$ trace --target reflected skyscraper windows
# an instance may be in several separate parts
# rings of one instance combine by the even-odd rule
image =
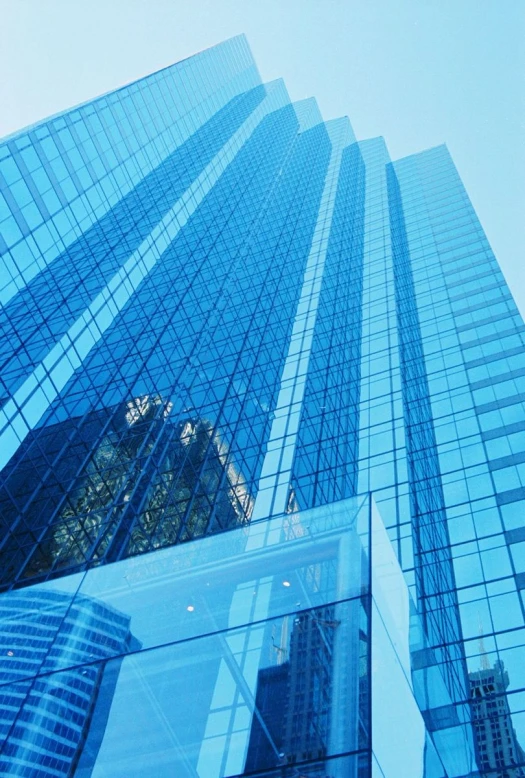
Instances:
[[[240,36],[12,136],[0,144],[0,598],[2,653],[4,709],[1,775],[142,776],[345,776],[401,778],[516,778],[525,770],[524,644],[525,328],[446,147],[440,146],[393,162],[382,138],[357,141],[347,118],[324,121],[313,98],[292,103],[282,80],[263,85],[245,38]],[[74,726],[64,721],[66,707],[77,712]]]

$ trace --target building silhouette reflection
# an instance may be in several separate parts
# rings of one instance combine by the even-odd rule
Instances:
[[[81,762],[94,764],[113,697],[121,662],[117,660],[109,663],[110,657],[139,649],[141,644],[131,634],[129,617],[93,598],[79,595],[73,599],[69,594],[49,589],[26,589],[4,594],[0,603],[0,679],[2,683],[0,714],[1,729],[6,739],[0,759],[0,775],[71,776]]]
[[[4,524],[11,528],[5,533],[0,549],[0,567],[5,582],[38,580],[143,553],[207,534],[241,525],[250,519],[253,502],[244,479],[232,463],[227,446],[209,420],[201,418],[188,418],[175,422],[171,419],[172,403],[147,394],[113,408],[89,412],[83,421],[69,419],[39,431],[38,445],[30,435],[9,466],[0,495]],[[45,478],[35,479],[36,472],[45,473]]]
[[[506,692],[509,685],[509,676],[502,661],[497,659],[492,666],[486,654],[482,651],[480,669],[469,673],[469,681],[471,693],[471,704],[473,725],[478,748],[480,765],[485,778],[525,778],[525,769],[522,765],[525,761],[525,753],[518,741],[517,735],[512,721],[508,698]]]

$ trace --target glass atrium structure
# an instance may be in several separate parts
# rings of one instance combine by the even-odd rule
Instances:
[[[393,162],[381,137],[357,142],[347,117],[324,122],[313,99],[292,103],[282,80],[263,85],[243,35],[9,137],[0,144],[0,776],[103,778],[307,778],[525,778],[525,327],[445,145]]]

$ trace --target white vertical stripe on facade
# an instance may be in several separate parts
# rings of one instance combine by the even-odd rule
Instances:
[[[252,521],[281,513],[286,510],[293,461],[310,357],[334,208],[343,150],[354,140],[349,121],[343,118],[325,123],[332,145],[332,149],[310,251],[306,265],[287,356],[280,381],[280,390],[265,457],[263,462],[253,514]],[[255,545],[259,530],[255,524],[249,531]]]

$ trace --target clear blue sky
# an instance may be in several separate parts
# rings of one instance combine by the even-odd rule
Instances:
[[[0,0],[2,27],[0,31],[0,136],[158,69],[240,32],[246,33],[264,80],[283,76],[293,99],[315,95],[325,118],[348,114],[359,139],[383,134],[394,159],[446,141],[522,312],[525,306],[525,0]]]

